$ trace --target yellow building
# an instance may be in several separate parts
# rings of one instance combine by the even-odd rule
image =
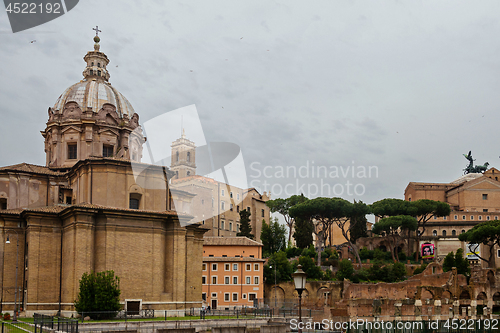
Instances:
[[[214,309],[230,309],[254,306],[258,300],[263,298],[263,266],[265,261],[262,257],[262,244],[245,237],[205,237],[203,248],[202,285],[202,296],[204,303]]]

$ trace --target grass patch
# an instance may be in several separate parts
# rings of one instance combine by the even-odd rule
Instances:
[[[9,321],[1,320],[1,321],[4,325],[4,333],[26,333],[26,331],[33,332],[34,332],[34,327],[28,325],[22,321],[18,318],[18,322],[17,324],[13,323],[10,319]],[[20,326],[21,327],[23,328],[21,330]]]
[[[123,322],[128,321],[126,322],[147,321],[171,321],[194,320],[200,320],[200,316],[187,316],[183,317],[167,317],[165,320],[165,317],[143,318],[131,318],[126,320],[123,318],[114,319],[92,320],[85,320],[84,323],[90,323],[119,322]],[[205,316],[205,320],[226,319],[250,319],[255,317],[253,316],[246,316],[243,315],[239,316]],[[79,322],[81,323],[81,318]]]

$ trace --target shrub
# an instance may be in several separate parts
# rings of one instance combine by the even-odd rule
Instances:
[[[386,253],[378,248],[374,250],[373,257],[376,260],[380,261],[384,261],[386,257]]]
[[[303,251],[302,249],[294,247],[289,247],[285,250],[287,258],[293,258],[299,256],[300,256]]]
[[[423,272],[427,266],[428,264],[429,263],[425,263],[423,264],[419,267],[414,270],[413,275],[419,274]]]
[[[331,270],[327,269],[324,273],[323,279],[326,280],[332,280],[333,276],[333,274]]]
[[[106,271],[97,273],[93,272],[89,273],[84,273],[79,283],[80,284],[78,297],[74,304],[75,304],[75,308],[78,313],[89,312],[89,316],[93,319],[98,319],[113,318],[121,308],[119,297],[121,293],[119,287],[119,278],[115,276],[113,271]],[[99,314],[94,312],[107,312]]]
[[[323,278],[323,272],[320,267],[317,266],[312,258],[305,256],[301,256],[298,263],[303,266],[302,267],[303,271],[307,273],[307,278],[309,279],[318,280],[322,280]]]
[[[365,247],[363,247],[359,252],[360,258],[363,260],[369,259],[373,259],[374,255],[374,251],[373,250],[369,250]]]
[[[313,245],[311,244],[309,248],[303,250],[301,255],[303,256],[307,256],[311,258],[315,258],[317,255],[317,254]]]
[[[343,259],[339,264],[339,269],[337,272],[336,276],[337,280],[341,281],[344,279],[352,279],[354,273],[354,269],[351,261],[346,259]]]

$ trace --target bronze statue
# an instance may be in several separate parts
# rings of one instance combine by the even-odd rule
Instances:
[[[464,170],[464,176],[465,174],[474,173],[482,173],[488,169],[489,164],[487,161],[484,165],[480,165],[474,166],[474,161],[476,161],[472,158],[471,151],[467,154],[468,155],[464,154],[463,155],[469,162],[469,163]]]

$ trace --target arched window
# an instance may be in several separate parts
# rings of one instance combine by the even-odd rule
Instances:
[[[7,199],[5,198],[1,198],[0,201],[0,210],[6,210],[7,208]]]
[[[452,230],[452,236],[456,236],[456,230]]]
[[[465,230],[462,230],[461,232],[462,234],[465,233]]]
[[[190,162],[190,152],[187,152],[187,162]]]
[[[178,163],[179,159],[179,153],[177,150],[176,155],[176,160]]]
[[[187,176],[190,176],[190,171],[187,171]]]
[[[99,62],[98,65],[99,69],[101,66],[101,64]]]
[[[129,209],[138,209],[140,208],[140,204],[141,194],[135,193],[131,193],[129,197]]]
[[[446,236],[446,230],[443,230],[442,232],[442,236]]]
[[[437,236],[437,230],[433,230],[433,236]]]

